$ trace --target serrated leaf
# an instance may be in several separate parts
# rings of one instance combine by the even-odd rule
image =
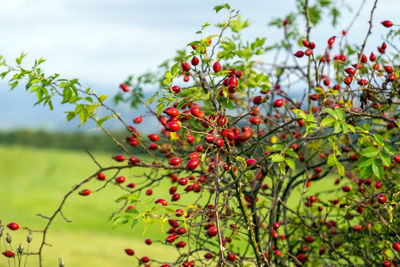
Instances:
[[[320,126],[323,127],[328,127],[332,126],[332,124],[336,121],[331,117],[326,117],[321,121]]]
[[[383,143],[383,138],[380,134],[376,133],[373,135],[373,136],[377,144],[378,143],[380,145],[384,144]]]
[[[133,219],[131,225],[131,229],[136,226],[137,222],[138,224],[138,219]]]
[[[338,119],[338,117],[337,113],[333,110],[329,108],[322,110],[322,112],[325,112],[331,115],[335,118]]]
[[[345,113],[341,108],[337,108],[333,111],[335,111],[337,115],[337,117],[340,121],[344,121],[345,119]]]
[[[285,150],[285,146],[280,144],[276,144],[278,145],[273,145],[273,149],[276,150],[283,152]]]
[[[345,174],[345,170],[343,165],[338,161],[336,163],[337,171],[338,169],[338,173],[342,178]]]
[[[274,154],[271,158],[271,162],[281,162],[285,160],[284,156],[280,154]]]
[[[391,162],[391,158],[390,157],[385,151],[381,151],[380,153],[380,157],[382,161],[385,166],[390,166]]]
[[[215,6],[214,9],[216,12],[217,14],[220,10],[225,9],[230,10],[230,5],[226,3],[224,4]]]
[[[366,178],[370,177],[373,173],[372,169],[372,165],[369,166],[365,168],[362,168],[360,171],[360,175],[362,178]]]
[[[132,217],[128,216],[130,215],[126,215],[124,216],[120,216],[115,218],[113,222],[113,228],[117,227],[117,226],[129,223],[129,222]]]
[[[330,167],[336,165],[337,159],[335,155],[333,154],[329,154],[327,161],[327,166]]]
[[[350,124],[346,124],[347,128],[350,129],[351,132],[355,133],[355,127],[354,126]]]
[[[335,121],[334,126],[334,133],[338,133],[342,132],[342,126],[340,122],[339,121]]]
[[[108,97],[108,95],[100,95],[99,97],[99,101],[102,102],[104,102]]]
[[[370,158],[375,157],[377,154],[378,156],[379,150],[377,148],[373,147],[368,147],[364,149],[363,150],[361,153],[362,156]]]
[[[280,162],[278,165],[282,174],[285,175],[286,174],[286,170],[285,165],[283,162]]]
[[[372,165],[372,169],[373,173],[377,178],[381,178],[383,173],[383,168],[382,161],[378,159],[375,159]]]
[[[295,170],[295,163],[293,159],[289,158],[285,158],[285,161],[289,167],[293,170]]]
[[[291,148],[289,148],[284,152],[291,156],[295,158],[298,158],[298,154]]]
[[[369,166],[373,164],[374,159],[372,158],[363,157],[359,159],[356,163],[356,165],[360,167],[360,168],[364,168]]]
[[[388,145],[384,145],[383,147],[385,151],[389,153],[389,155],[394,155],[396,153],[392,146]]]

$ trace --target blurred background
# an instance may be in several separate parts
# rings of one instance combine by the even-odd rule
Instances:
[[[58,73],[67,78],[78,78],[84,87],[91,87],[100,93],[112,95],[119,91],[118,85],[130,75],[137,75],[149,70],[154,70],[163,61],[174,56],[177,49],[185,48],[186,44],[199,38],[195,33],[207,21],[212,25],[227,18],[225,12],[217,14],[212,8],[223,1],[135,0],[0,0],[0,54],[12,63],[23,52],[27,53],[24,65],[29,67],[36,58],[45,57],[44,69],[47,74]],[[114,152],[107,137],[96,135],[91,125],[78,128],[79,121],[66,122],[65,115],[66,107],[56,104],[53,112],[41,106],[34,106],[35,98],[20,86],[11,91],[6,81],[0,81],[0,201],[1,205],[0,218],[4,222],[17,221],[23,226],[38,228],[43,227],[44,221],[36,216],[37,213],[49,214],[73,184],[78,182],[95,170],[95,166],[81,148],[83,143],[105,164],[111,164],[110,153]],[[65,215],[74,222],[68,224],[59,219],[49,234],[50,241],[54,246],[45,253],[47,266],[56,266],[58,257],[64,257],[68,266],[124,266],[130,262],[134,266],[135,262],[123,254],[124,247],[136,247],[140,255],[155,251],[171,258],[171,252],[159,250],[162,245],[156,244],[151,249],[144,246],[141,236],[144,229],[140,227],[133,230],[122,228],[112,229],[107,217],[119,206],[113,201],[120,195],[120,191],[110,188],[88,199],[73,197],[66,207]],[[273,1],[243,1],[227,1],[235,9],[239,9],[243,18],[250,20],[251,26],[243,32],[244,38],[250,40],[256,37],[264,37],[271,43],[282,38],[282,33],[267,27],[268,22],[295,10],[295,0]],[[312,32],[312,40],[325,43],[330,36],[340,34],[353,18],[350,14],[358,9],[362,0],[346,1],[337,28],[332,28],[328,19]],[[367,31],[367,22],[373,1],[367,0],[365,6],[348,35],[349,41],[361,43]],[[397,0],[378,1],[378,7],[374,19],[376,25],[386,19],[398,21]],[[132,118],[145,112],[142,108],[133,112],[127,105],[118,109],[129,123]],[[379,27],[375,27],[367,51],[375,48],[380,42]],[[21,231],[15,240],[24,240],[26,232]],[[117,123],[108,126],[117,132],[121,126]],[[148,96],[160,88],[153,88],[144,93]],[[216,27],[210,27],[207,33],[215,34]],[[0,266],[7,266],[4,259],[0,257]],[[157,233],[149,231],[148,236],[156,237]],[[36,266],[33,260],[28,266]]]

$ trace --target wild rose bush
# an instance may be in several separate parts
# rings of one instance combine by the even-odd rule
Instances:
[[[77,80],[61,79],[58,75],[46,76],[39,67],[43,60],[38,60],[30,71],[21,66],[22,54],[14,68],[2,60],[3,78],[10,77],[11,88],[28,79],[26,89],[37,94],[38,102],[52,107],[52,100],[62,97],[62,102],[76,106],[67,115],[68,121],[78,116],[83,124],[92,119],[121,149],[121,154],[111,155],[116,162],[111,166],[103,166],[93,158],[99,169],[66,194],[58,209],[47,218],[49,227],[56,216],[60,216],[66,199],[72,194],[91,195],[92,180],[97,179],[126,190],[119,199],[123,206],[113,214],[113,224],[123,227],[160,222],[165,226],[162,243],[179,251],[179,257],[173,262],[165,262],[154,255],[137,255],[134,248],[126,248],[125,253],[136,258],[139,265],[150,266],[333,266],[337,265],[384,266],[398,265],[400,250],[400,222],[397,215],[400,198],[398,180],[400,159],[399,150],[399,58],[397,44],[399,37],[398,26],[387,20],[377,24],[372,18],[378,1],[370,7],[370,21],[365,26],[365,39],[356,44],[348,43],[347,36],[352,25],[342,31],[329,34],[323,42],[314,42],[310,36],[311,30],[319,24],[323,13],[336,25],[340,12],[339,5],[330,0],[308,1],[297,0],[297,12],[271,22],[270,26],[282,31],[284,38],[275,42],[264,37],[245,42],[240,32],[251,25],[227,4],[214,7],[217,12],[226,12],[229,19],[217,25],[216,34],[206,35],[209,24],[202,25],[198,38],[179,51],[175,58],[162,64],[159,71],[128,79],[120,85],[121,91],[114,97],[115,103],[126,102],[134,107],[145,104],[147,114],[135,114],[132,124],[124,121],[115,109],[104,103],[107,95],[97,95],[94,90],[82,88]],[[126,140],[117,140],[102,123],[111,119],[118,119],[127,131]],[[162,127],[161,132],[155,130],[146,136],[140,124],[153,115]],[[385,36],[376,50],[368,51],[366,45],[376,35],[370,35],[373,27]],[[160,88],[150,99],[143,99],[143,88],[150,86]],[[135,174],[146,168],[142,178],[132,179],[119,174],[123,169]],[[43,242],[38,252],[40,265],[48,227],[43,230]],[[8,250],[2,254],[11,258],[28,253]],[[152,198],[153,190],[165,190],[163,198]],[[165,179],[171,183],[167,191],[158,185]],[[146,238],[145,243],[149,245],[154,241]]]

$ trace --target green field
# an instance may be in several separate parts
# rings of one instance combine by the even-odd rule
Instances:
[[[86,197],[75,194],[67,201],[64,211],[65,216],[73,222],[68,223],[58,218],[49,231],[48,242],[54,246],[45,248],[45,266],[58,266],[58,258],[62,256],[67,266],[137,266],[137,261],[132,257],[128,257],[123,250],[127,247],[134,248],[137,256],[156,255],[158,259],[172,259],[176,254],[175,250],[166,248],[159,243],[154,243],[150,246],[146,246],[143,240],[148,237],[153,238],[160,236],[159,224],[149,228],[143,236],[144,224],[139,224],[132,230],[125,226],[112,229],[112,225],[108,218],[112,212],[118,209],[121,205],[113,201],[124,193],[117,187],[110,185],[104,190]],[[97,169],[86,153],[46,149],[24,148],[20,146],[0,146],[0,201],[1,205],[0,218],[5,224],[12,222],[18,222],[21,227],[28,227],[34,229],[41,229],[45,223],[44,219],[39,218],[36,214],[50,215],[50,212],[55,210],[63,195],[70,190],[71,186],[82,180]],[[15,248],[20,242],[25,244],[27,230],[13,232],[13,243]],[[113,164],[110,155],[95,153],[96,158],[103,164]],[[86,187],[93,189],[100,187],[104,182],[95,180]],[[37,258],[33,256],[28,259],[27,266],[37,266]],[[33,235],[32,247],[36,247],[39,240],[38,235]],[[0,266],[8,266],[1,254],[0,261]],[[127,180],[132,181],[127,172]],[[0,247],[4,252],[4,243]]]
[[[113,211],[117,210],[121,206],[114,201],[124,193],[117,187],[109,185],[106,189],[86,197],[75,194],[67,201],[64,211],[65,216],[73,222],[68,223],[59,218],[52,225],[48,235],[48,242],[54,246],[45,248],[45,266],[57,266],[59,256],[63,258],[67,266],[137,266],[137,261],[132,257],[128,257],[123,250],[128,247],[133,248],[139,257],[147,255],[156,255],[159,260],[173,259],[177,252],[158,243],[148,246],[143,243],[145,238],[163,239],[166,234],[161,232],[159,225],[150,226],[144,234],[144,223],[138,225],[132,230],[125,226],[112,229],[112,225],[108,218]],[[21,146],[0,146],[0,201],[1,205],[0,218],[4,223],[17,222],[23,227],[29,227],[35,229],[42,229],[46,221],[35,214],[49,215],[56,209],[64,194],[70,190],[71,186],[79,182],[97,169],[86,153],[51,149],[25,148]],[[332,188],[333,176],[322,181],[314,183],[312,187],[312,191]],[[15,248],[20,242],[25,243],[27,230],[20,230],[13,233],[13,244]],[[110,165],[114,163],[109,154],[95,153],[96,160],[105,165]],[[158,198],[163,193],[163,197],[169,198],[166,193],[169,182],[162,183],[160,190],[155,190],[154,198]],[[134,181],[134,175],[138,173],[137,168],[124,173],[129,182]],[[87,187],[93,190],[99,187],[105,182],[94,180]],[[37,266],[37,257],[30,257],[27,266]],[[32,243],[33,248],[38,245],[39,237],[36,233]],[[5,257],[0,257],[0,266],[8,266]],[[297,203],[296,194],[289,201],[290,205]],[[4,252],[4,244],[0,244],[0,250]]]

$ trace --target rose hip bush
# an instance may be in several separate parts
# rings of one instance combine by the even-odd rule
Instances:
[[[137,255],[134,247],[127,246],[124,252],[127,256],[136,258],[135,265],[154,266],[335,266],[340,264],[366,266],[397,266],[400,262],[400,223],[398,215],[400,197],[398,180],[400,159],[399,146],[399,52],[398,48],[399,26],[388,20],[376,24],[373,18],[378,1],[371,2],[369,22],[365,24],[365,38],[355,45],[346,41],[352,27],[329,34],[324,41],[313,41],[310,32],[321,22],[321,17],[329,18],[335,26],[341,12],[337,4],[330,0],[308,1],[297,0],[297,11],[269,23],[283,33],[283,39],[275,42],[260,37],[252,41],[244,41],[241,32],[250,24],[227,4],[216,6],[214,10],[227,12],[229,19],[217,25],[216,35],[205,35],[210,26],[206,23],[198,33],[199,37],[178,53],[175,59],[164,62],[158,71],[129,79],[120,85],[121,91],[114,97],[115,103],[128,102],[134,107],[146,105],[146,112],[132,116],[132,123],[124,122],[115,109],[104,103],[107,95],[99,95],[89,88],[82,88],[77,80],[62,79],[58,75],[46,76],[39,66],[44,60],[37,60],[31,70],[23,68],[21,62],[24,55],[17,59],[17,66],[10,66],[2,59],[3,78],[8,77],[12,88],[27,80],[26,89],[36,94],[39,102],[52,108],[52,101],[61,97],[61,102],[75,106],[67,115],[68,120],[78,117],[84,123],[91,120],[116,142],[122,153],[111,155],[116,164],[104,166],[92,157],[99,170],[77,185],[65,195],[57,210],[49,217],[38,253],[40,266],[48,229],[56,216],[61,216],[64,203],[71,194],[92,195],[95,179],[120,187],[124,192],[118,200],[123,206],[112,215],[114,225],[125,227],[159,222],[164,226],[160,230],[162,243],[179,251],[179,255],[174,262],[166,262],[155,255]],[[102,123],[111,119],[118,119],[126,130],[126,140],[117,140]],[[145,134],[141,124],[154,115],[162,128]],[[166,179],[170,184],[162,198],[153,198],[152,193]],[[30,253],[5,247],[4,256],[14,259]],[[160,88],[150,99],[143,99],[143,88],[151,86]],[[122,170],[143,176],[132,178],[119,174]],[[380,42],[379,46],[371,50],[367,49],[367,42]],[[381,33],[383,40],[371,34],[372,28]],[[150,245],[156,240],[146,239],[145,244]],[[355,12],[354,19],[358,18],[360,12]],[[290,197],[295,204],[288,203]]]

